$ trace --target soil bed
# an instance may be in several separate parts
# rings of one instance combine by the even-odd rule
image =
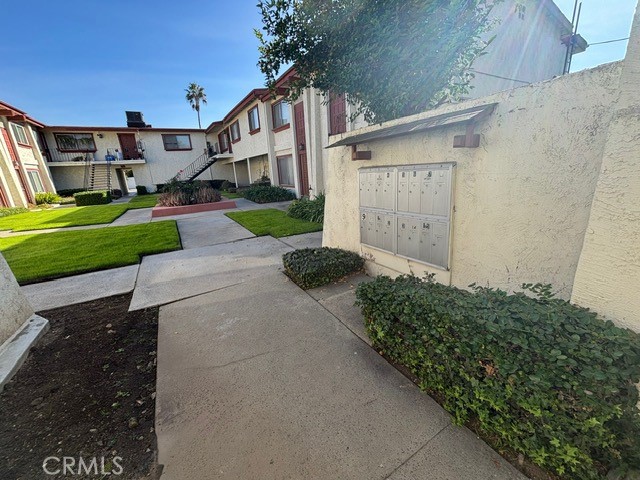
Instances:
[[[119,463],[123,471],[116,479],[157,478],[159,472],[156,463],[155,402],[157,330],[158,309],[154,308],[128,313],[131,293],[47,311],[39,313],[50,321],[51,329],[31,352],[25,364],[0,395],[0,469],[3,479],[71,478],[62,474],[62,457],[74,457],[76,464],[72,471],[77,472],[80,456],[87,464],[96,457],[98,474],[70,475],[76,478],[105,478],[99,470],[117,472]],[[60,469],[60,476],[45,475],[42,462],[48,457],[60,458],[59,462],[51,459],[47,465],[50,472]]]

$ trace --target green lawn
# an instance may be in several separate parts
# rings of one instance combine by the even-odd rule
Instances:
[[[27,231],[32,230],[103,224],[112,222],[130,209],[148,208],[156,205],[158,195],[153,194],[133,197],[129,203],[123,204],[113,204],[93,206],[60,208],[37,211],[32,211],[0,218],[0,230]]]
[[[60,208],[37,211],[32,211],[0,218],[0,230],[5,230],[22,231],[90,225],[109,223],[113,221],[127,211],[129,207],[125,204],[118,204],[114,205],[107,205],[76,207]]]
[[[148,208],[155,207],[157,202],[158,194],[149,194],[147,195],[138,195],[134,197],[126,204],[129,209]]]
[[[232,219],[258,236],[270,235],[277,238],[312,232],[321,231],[324,226],[319,223],[315,223],[289,217],[286,212],[276,209],[261,209],[248,211],[226,213],[225,215]]]
[[[141,255],[160,253],[181,249],[181,244],[175,220],[127,226],[56,232],[44,234],[23,235],[0,239],[0,249],[20,284],[27,284],[82,273],[140,263]]]
[[[225,192],[221,192],[221,195],[226,198],[228,199],[232,199],[243,198],[241,194],[237,193]]]

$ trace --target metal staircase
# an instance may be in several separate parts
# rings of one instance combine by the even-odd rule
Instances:
[[[191,182],[217,161],[216,152],[205,151],[203,154],[196,158],[196,160],[183,169],[179,171],[175,177],[177,180],[182,181]]]

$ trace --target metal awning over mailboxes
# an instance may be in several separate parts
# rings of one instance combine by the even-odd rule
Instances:
[[[384,127],[372,131],[350,136],[342,139],[328,146],[327,148],[342,146],[355,146],[359,144],[410,134],[446,126],[459,125],[461,124],[473,126],[476,122],[490,114],[498,103],[490,103],[466,109],[437,115],[401,124]],[[454,140],[454,147],[471,147],[475,146],[475,136],[472,128],[465,135],[457,136]],[[477,139],[479,143],[479,135]]]

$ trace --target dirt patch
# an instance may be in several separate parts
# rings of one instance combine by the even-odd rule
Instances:
[[[156,478],[158,474],[156,463],[155,403],[157,330],[158,308],[127,313],[132,294],[127,294],[39,313],[50,321],[51,329],[33,350],[23,367],[0,395],[0,469],[3,479],[74,478],[105,478],[104,473],[123,471],[116,478],[130,479]],[[63,475],[63,456],[74,459],[73,474]],[[42,464],[47,457],[56,457],[47,463],[48,471],[61,470],[59,475],[45,475]],[[81,456],[90,469],[77,476]],[[96,457],[96,468],[90,463]]]

